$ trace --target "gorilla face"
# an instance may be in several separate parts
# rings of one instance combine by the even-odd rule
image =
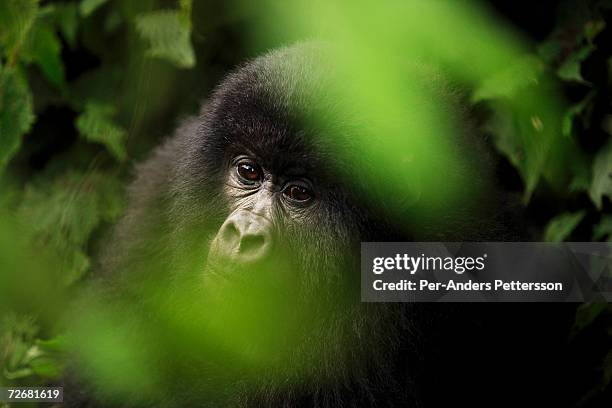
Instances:
[[[332,192],[310,162],[310,157],[302,152],[298,154],[269,152],[266,156],[257,151],[257,146],[247,143],[237,144],[244,147],[238,150],[235,145],[228,149],[221,195],[227,209],[227,215],[211,242],[207,262],[207,273],[224,269],[226,274],[239,273],[238,268],[258,268],[281,274],[274,279],[290,279],[294,282],[299,282],[298,276],[321,274],[321,268],[328,268],[328,274],[341,266],[336,258],[336,265],[312,264],[307,257],[296,256],[309,250],[317,251],[310,244],[328,242],[327,247],[331,248],[331,241],[337,242],[340,233],[358,240],[358,232],[352,230],[355,225],[345,225],[341,208],[333,206]],[[286,260],[284,269],[279,268],[279,260]],[[346,251],[353,243],[345,241]],[[268,158],[281,158],[273,161]]]
[[[194,268],[205,266],[203,275],[231,279],[255,272],[277,274],[276,279],[284,279],[300,290],[332,292],[356,287],[359,277],[359,242],[388,234],[385,222],[374,217],[357,194],[362,169],[337,153],[343,142],[334,138],[313,119],[325,108],[324,83],[309,49],[284,49],[260,58],[240,69],[218,87],[198,118],[189,123],[177,136],[173,154],[178,155],[171,184],[171,245],[177,250],[179,262],[194,257]],[[312,75],[305,76],[302,70],[308,70]],[[346,173],[353,178],[347,181]]]
[[[264,259],[271,251],[274,241],[274,228],[278,229],[279,219],[284,216],[291,222],[302,224],[316,214],[316,198],[313,184],[304,173],[303,166],[297,163],[281,172],[274,172],[261,166],[253,156],[239,155],[231,160],[224,191],[230,203],[230,215],[223,224],[212,243],[213,253],[241,262],[254,262]]]

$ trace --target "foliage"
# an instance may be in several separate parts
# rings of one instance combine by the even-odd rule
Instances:
[[[5,67],[0,67],[0,106],[2,109],[0,112],[0,140],[2,148],[0,150],[0,171],[19,149],[20,139],[23,134],[29,130],[34,119],[32,111],[32,98],[26,84],[20,71],[7,66]]]
[[[583,210],[575,213],[565,213],[555,217],[549,223],[544,234],[544,241],[561,242],[565,240],[582,220],[586,214]]]
[[[208,2],[139,0],[76,0],[68,1],[0,0],[0,204],[32,234],[26,250],[17,252],[8,238],[14,231],[0,216],[0,254],[14,254],[0,260],[0,267],[14,268],[5,275],[11,278],[28,255],[49,251],[57,258],[58,284],[70,291],[92,271],[99,244],[109,226],[120,216],[124,201],[123,185],[133,164],[174,127],[177,115],[195,111],[198,101],[226,69],[249,55],[239,51],[227,56],[227,42],[238,34],[244,35],[240,13],[250,10],[231,3],[238,12],[206,7]],[[511,165],[510,177],[519,185],[530,221],[544,240],[612,241],[612,109],[609,98],[612,86],[612,1],[561,1],[556,27],[545,40],[477,85],[471,100],[477,107],[485,106],[490,113],[484,126],[501,158]],[[61,374],[61,339],[44,318],[47,303],[0,315],[0,384],[45,384]],[[598,323],[609,319],[610,308],[596,303],[579,308],[572,338],[578,338],[591,330],[602,330]],[[592,396],[611,385],[612,362],[609,355],[601,358],[601,383]],[[502,50],[490,49],[485,40],[479,42],[494,59],[507,57]],[[541,106],[537,102],[542,93],[559,102],[557,106]],[[443,47],[455,57],[455,43],[433,43],[426,46]],[[470,59],[461,54],[468,74]],[[386,90],[393,91],[396,84],[388,81]],[[35,291],[21,297],[36,297],[42,293]],[[413,45],[417,48],[424,39],[418,38]],[[546,207],[544,216],[536,209]]]
[[[165,99],[151,96],[167,90],[143,87],[140,78],[142,64],[150,64],[146,72],[150,80],[170,84],[180,68],[194,67],[195,58],[191,40],[191,0],[176,1],[175,9],[162,9],[153,1],[112,2],[107,0],[44,2],[36,0],[9,0],[0,2],[0,209],[8,209],[12,217],[0,213],[0,253],[11,254],[0,262],[0,352],[0,384],[43,384],[59,377],[62,371],[61,339],[49,321],[54,302],[40,291],[53,291],[59,305],[63,289],[74,288],[93,267],[97,243],[122,212],[124,199],[123,183],[129,169],[125,164],[129,149],[128,136],[137,141],[149,138],[149,146],[156,142],[148,134],[160,124],[155,118],[159,111],[172,111],[161,104],[142,102]],[[178,112],[190,109],[195,100],[184,99],[175,105]],[[44,266],[27,260],[34,253],[44,264],[48,252],[53,260]],[[133,156],[147,149],[146,142],[130,150]],[[10,242],[12,233],[27,238],[27,242]],[[174,100],[170,94],[165,100],[170,105]]]
[[[118,161],[122,161],[126,159],[125,145],[126,131],[112,122],[112,116],[115,111],[114,106],[107,104],[99,104],[92,102],[86,104],[85,111],[76,119],[76,126],[82,136],[90,141],[98,142],[105,145],[109,151]]]
[[[63,363],[61,357],[63,349],[60,338],[49,340],[43,340],[37,339],[39,328],[32,317],[20,318],[15,315],[7,315],[1,323],[0,332],[0,360],[3,364],[4,369],[2,373],[6,380],[16,380],[36,375],[44,378],[57,379],[62,375]]]
[[[570,97],[570,103],[565,112],[561,126],[563,136],[577,143],[571,162],[571,181],[562,188],[558,196],[564,203],[563,213],[552,218],[545,230],[544,239],[552,241],[572,240],[606,240],[612,243],[612,229],[610,219],[612,192],[612,128],[610,124],[611,107],[609,96],[612,89],[612,51],[609,46],[612,30],[610,16],[612,2],[606,1],[581,2],[565,1],[559,6],[557,26],[547,39],[538,46],[538,55],[556,75]],[[612,308],[607,304],[594,303],[580,305],[571,335],[575,342],[577,338],[592,336],[596,333],[609,331],[609,324]],[[603,357],[599,368],[601,381],[585,394],[580,403],[581,407],[594,402],[610,385],[612,363],[609,352]]]
[[[195,64],[194,52],[189,39],[191,29],[188,9],[179,11],[160,11],[152,12],[140,15],[136,18],[136,26],[140,34],[149,41],[150,47],[147,54],[153,57],[165,58],[173,62],[179,67],[190,68]]]

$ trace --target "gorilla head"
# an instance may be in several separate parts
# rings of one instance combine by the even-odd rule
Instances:
[[[480,210],[480,218],[470,218],[467,206],[447,215],[429,230],[404,221],[397,209],[408,210],[405,197],[392,187],[409,171],[395,158],[389,163],[372,163],[356,141],[365,118],[345,112],[334,90],[343,77],[329,67],[321,50],[307,44],[274,51],[241,67],[218,86],[197,117],[189,119],[137,169],[137,176],[129,190],[129,208],[106,252],[105,265],[112,288],[137,299],[132,316],[145,316],[137,324],[164,332],[149,341],[156,344],[156,361],[176,379],[167,395],[177,396],[179,403],[207,401],[224,405],[339,406],[388,405],[405,401],[410,392],[405,349],[411,345],[418,316],[415,310],[404,305],[361,304],[359,297],[359,244],[363,241],[476,238],[487,212]],[[464,122],[453,137],[456,151],[480,156],[464,174],[473,175],[470,185],[487,183],[486,153]],[[393,169],[392,182],[373,185],[371,175],[377,165]],[[441,104],[451,105],[459,100],[457,94],[441,88]],[[489,219],[487,232],[493,236],[499,231]],[[457,117],[464,118],[456,105]]]

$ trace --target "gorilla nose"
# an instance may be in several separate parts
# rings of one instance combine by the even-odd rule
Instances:
[[[270,250],[272,244],[271,229],[271,223],[265,218],[247,211],[239,211],[228,218],[224,223],[219,231],[217,244],[222,253],[238,261],[248,262],[252,262],[260,260],[266,257]]]

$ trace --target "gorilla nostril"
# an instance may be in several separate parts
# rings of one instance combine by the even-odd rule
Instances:
[[[233,243],[237,243],[236,241],[240,238],[240,233],[237,227],[233,222],[229,222],[224,226],[221,237],[223,241],[229,244]]]
[[[239,251],[244,254],[251,254],[256,253],[264,248],[266,243],[266,240],[264,236],[259,234],[255,235],[249,234],[250,235],[243,236],[240,241],[240,246]]]

